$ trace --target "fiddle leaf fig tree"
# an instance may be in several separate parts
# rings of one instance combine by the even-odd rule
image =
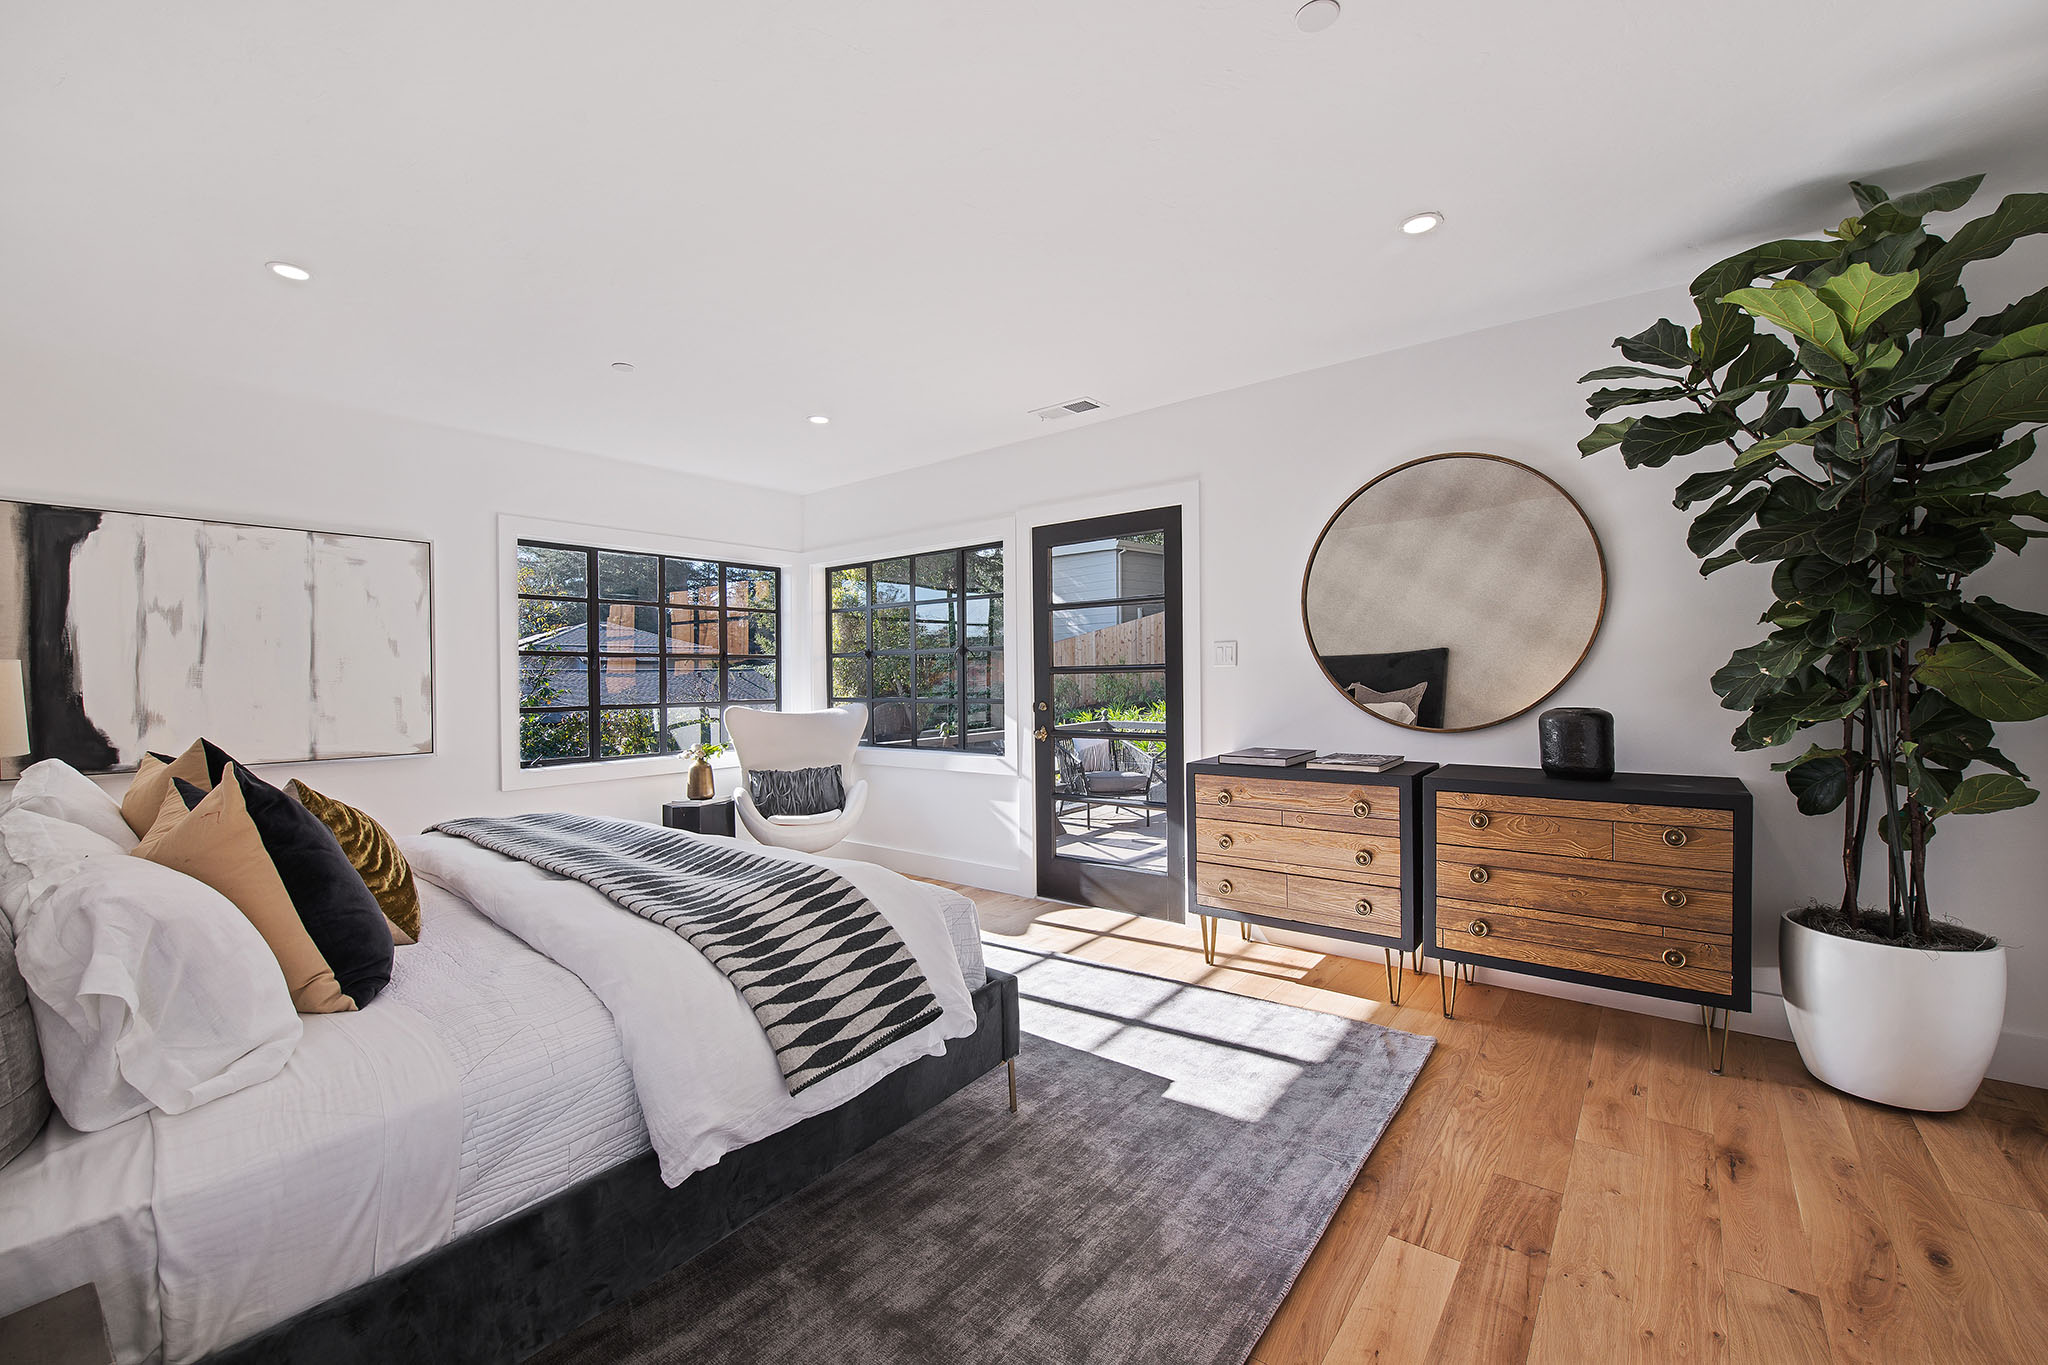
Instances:
[[[2029,780],[1994,744],[1994,725],[2048,715],[2048,618],[1966,590],[1970,575],[2048,533],[2048,496],[2011,487],[2035,451],[2034,427],[2048,421],[2048,287],[1991,314],[1972,317],[1962,270],[2048,228],[2048,193],[2015,194],[1945,238],[1927,228],[1927,216],[1961,209],[1980,186],[1979,175],[1896,197],[1873,185],[1851,184],[1858,211],[1820,238],[1771,241],[1714,264],[1689,287],[1699,320],[1688,329],[1667,319],[1615,343],[1625,362],[1586,374],[1595,428],[1579,445],[1586,456],[1616,448],[1627,466],[1657,468],[1687,456],[1707,465],[1678,483],[1675,505],[1698,510],[1687,539],[1707,575],[1739,562],[1771,565],[1773,602],[1761,617],[1765,638],[1736,652],[1711,680],[1724,708],[1744,714],[1732,740],[1741,751],[1783,746],[1812,731],[1805,750],[1777,764],[1804,814],[1842,813],[1842,918],[1861,928],[1861,880],[1869,829],[1877,828],[1888,876],[1880,937],[1926,941],[1931,927],[1926,860],[1938,826],[1949,817],[2009,810],[2037,799]]]

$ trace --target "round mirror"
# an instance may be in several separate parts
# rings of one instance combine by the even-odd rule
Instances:
[[[1606,591],[1604,561],[1597,538],[1580,508],[1556,483],[1530,467],[1497,456],[1459,453],[1432,456],[1397,467],[1367,483],[1335,512],[1312,549],[1303,584],[1303,619],[1311,650],[1330,681],[1364,711],[1398,725],[1423,730],[1470,730],[1500,723],[1533,707],[1557,689],[1586,657],[1603,615]]]

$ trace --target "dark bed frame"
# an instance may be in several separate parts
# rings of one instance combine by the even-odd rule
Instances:
[[[847,1103],[734,1151],[673,1189],[663,1185],[653,1153],[601,1172],[510,1218],[490,1224],[207,1358],[209,1365],[355,1365],[364,1361],[513,1362],[532,1354],[694,1257],[747,1221],[1019,1054],[1018,980],[991,968],[986,984],[973,992],[978,1027],[939,1054],[904,1065]]]

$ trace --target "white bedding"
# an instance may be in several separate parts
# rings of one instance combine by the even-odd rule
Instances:
[[[973,1032],[975,1011],[944,920],[932,899],[899,874],[874,864],[832,860],[785,850],[762,850],[777,857],[829,867],[852,883],[896,930],[914,956],[941,1011],[940,1018],[791,1096],[764,1032],[737,989],[680,935],[621,909],[591,887],[450,836],[430,834],[400,842],[415,871],[456,892],[490,919],[579,976],[616,1020],[647,1128],[666,1183],[674,1186],[733,1150],[843,1103],[910,1060],[943,1052],[947,1040]]]
[[[386,995],[433,1017],[460,1080],[464,1133],[455,1197],[453,1232],[457,1235],[521,1210],[574,1182],[648,1151],[648,1139],[616,1029],[608,1011],[573,973],[535,952],[442,887],[420,878],[421,909],[432,930],[396,955],[401,967]]]
[[[75,1134],[57,1118],[0,1176],[0,1315],[91,1279],[96,1283],[120,1362],[188,1361],[278,1322],[462,1233],[504,1217],[649,1148],[635,1080],[613,1011],[579,978],[423,874],[421,942],[397,952],[392,983],[371,1008],[355,1014],[308,1017],[302,1045],[279,1077],[174,1117],[155,1111],[94,1134]],[[697,1170],[721,1153],[846,1099],[898,1064],[889,1050],[790,1099],[752,1015],[714,971],[743,1022],[758,1065],[730,1059],[651,1083],[670,1105],[675,1083],[714,1085],[729,1071],[742,1081],[735,1104],[698,1103]],[[945,1010],[921,1049],[933,1052],[974,1024],[965,976],[983,977],[971,901],[867,865],[835,862],[903,932]],[[406,845],[452,845],[550,886],[533,912],[539,938],[563,937],[573,922],[590,941],[619,941],[672,963],[679,953],[712,971],[682,940],[608,903],[596,891],[438,835]],[[738,1024],[714,1008],[703,1026],[705,1048],[746,1053],[731,1037]],[[665,942],[647,950],[640,936],[592,932],[614,917]],[[444,855],[433,846],[414,864],[425,875]],[[643,1048],[656,1066],[680,1049]]]

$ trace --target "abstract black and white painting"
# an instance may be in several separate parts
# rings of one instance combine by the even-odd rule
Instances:
[[[33,761],[55,756],[88,773],[134,769],[145,751],[178,752],[202,734],[249,763],[428,753],[433,747],[432,546],[426,542],[47,505],[0,501],[0,659],[19,658],[25,665]]]

